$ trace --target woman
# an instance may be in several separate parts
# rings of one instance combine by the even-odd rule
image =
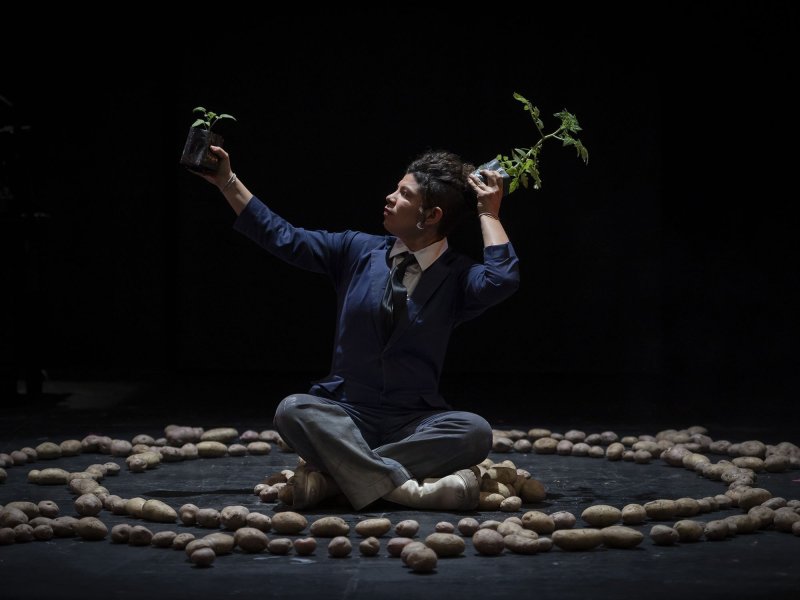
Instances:
[[[216,174],[202,176],[220,189],[237,216],[234,227],[274,255],[295,266],[329,275],[337,293],[337,318],[333,361],[329,375],[312,386],[308,393],[289,396],[280,403],[274,419],[278,431],[306,462],[295,474],[281,499],[296,509],[310,508],[331,495],[343,493],[356,510],[382,498],[414,508],[457,510],[476,509],[479,497],[477,470],[469,468],[483,460],[492,447],[491,426],[477,414],[451,410],[437,390],[450,332],[456,325],[475,316],[514,293],[519,283],[518,260],[498,216],[503,195],[501,178],[495,171],[481,171],[483,179],[469,173],[474,169],[450,152],[428,152],[411,163],[396,190],[386,197],[382,223],[390,235],[379,236],[350,231],[335,233],[295,228],[254,197],[232,171],[228,154],[221,147],[210,147],[221,161]],[[447,236],[463,215],[477,208],[484,244],[484,263],[477,263],[448,248]]]

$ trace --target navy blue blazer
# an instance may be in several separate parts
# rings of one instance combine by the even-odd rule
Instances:
[[[391,405],[411,409],[450,408],[437,390],[451,330],[458,324],[474,317],[512,294],[519,285],[518,259],[510,243],[484,248],[484,263],[480,264],[449,249],[424,271],[407,304],[407,313],[398,323],[389,340],[385,342],[380,305],[389,272],[388,253],[396,238],[392,236],[379,236],[351,231],[336,233],[298,229],[273,212],[254,196],[234,223],[233,227],[279,258],[295,266],[327,275],[335,287],[337,299],[337,316],[334,351],[330,373],[311,388],[309,393],[353,404]]]

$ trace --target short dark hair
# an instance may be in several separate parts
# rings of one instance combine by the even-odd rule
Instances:
[[[455,227],[468,210],[475,207],[476,199],[474,191],[466,181],[469,175],[475,168],[472,164],[466,163],[456,154],[445,151],[428,151],[416,158],[407,168],[407,172],[414,176],[420,188],[422,199],[422,207],[428,209],[438,206],[442,209],[443,215],[438,225],[438,231],[446,237]]]

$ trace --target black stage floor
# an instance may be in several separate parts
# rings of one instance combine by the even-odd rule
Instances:
[[[342,559],[329,558],[323,538],[313,556],[232,553],[218,557],[210,569],[194,568],[181,551],[62,538],[0,547],[0,598],[366,598],[407,598],[416,594],[442,597],[531,598],[800,598],[800,537],[768,529],[715,542],[704,541],[666,546],[655,546],[647,535],[655,521],[634,527],[645,533],[645,540],[633,550],[599,548],[584,553],[556,549],[533,555],[519,555],[506,551],[498,557],[478,556],[468,538],[464,556],[439,560],[436,572],[418,576],[386,554],[386,543],[393,533],[383,536],[378,557],[360,557],[353,525],[367,517],[386,516],[394,523],[415,518],[421,525],[418,537],[426,536],[440,520],[455,523],[465,516],[500,520],[532,510],[573,512],[581,527],[580,513],[591,504],[627,505],[660,498],[703,497],[724,493],[727,486],[657,460],[647,465],[571,456],[492,453],[493,461],[509,459],[546,484],[548,495],[543,502],[523,506],[518,513],[487,512],[459,513],[410,511],[383,501],[357,513],[342,507],[306,512],[309,522],[322,515],[339,515],[351,525],[352,556]],[[169,394],[159,394],[139,383],[119,382],[50,382],[47,395],[37,406],[7,406],[0,428],[0,452],[8,452],[48,440],[58,442],[95,433],[129,440],[141,432],[158,438],[169,423],[210,427],[233,426],[242,431],[271,429],[272,402],[238,389],[226,403],[226,386],[187,384],[193,393],[219,398],[217,403],[187,404],[185,394],[173,387]],[[229,457],[170,463],[138,475],[125,470],[123,458],[90,454],[7,468],[8,480],[0,486],[0,505],[16,500],[55,500],[64,515],[71,515],[73,497],[65,486],[38,486],[26,482],[29,469],[55,466],[74,471],[109,459],[124,465],[120,473],[101,482],[115,495],[158,498],[176,508],[185,503],[216,508],[237,504],[272,516],[275,505],[260,502],[251,489],[268,474],[296,466],[297,456],[274,449],[268,456]],[[563,433],[576,427],[590,433],[613,430],[619,435],[655,434],[663,429],[705,425],[713,439],[799,442],[785,437],[795,423],[762,424],[739,421],[699,422],[657,422],[642,412],[633,421],[618,414],[605,420],[573,416],[542,406],[542,417],[511,423],[503,413],[495,424],[501,429],[543,427]],[[757,485],[787,499],[800,498],[800,471],[759,474]],[[209,529],[144,522],[103,511],[99,516],[109,528],[118,523],[143,524],[153,532],[167,530],[205,535]],[[742,513],[736,508],[698,515],[695,520],[708,521]],[[728,457],[709,455],[713,462]]]

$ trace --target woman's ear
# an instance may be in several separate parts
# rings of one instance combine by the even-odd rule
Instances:
[[[426,211],[426,215],[425,222],[426,225],[434,225],[439,223],[443,215],[443,210],[437,206],[433,208]]]

